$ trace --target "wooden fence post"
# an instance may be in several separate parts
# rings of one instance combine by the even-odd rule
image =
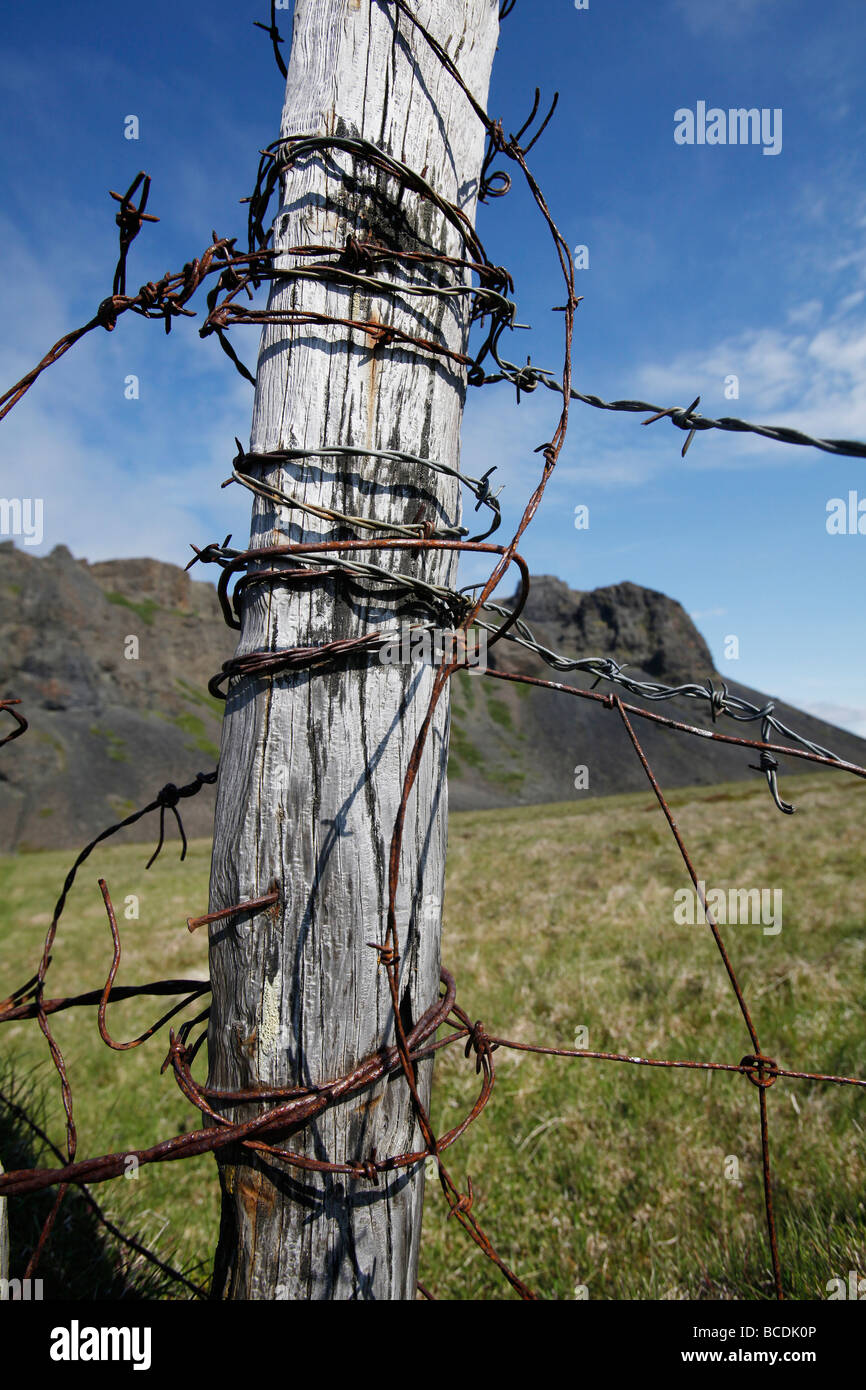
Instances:
[[[9,1276],[9,1239],[7,1205],[8,1199],[0,1195],[0,1282],[0,1300],[5,1300],[7,1296],[7,1283]],[[4,1171],[2,1163],[0,1163],[0,1176]]]
[[[389,846],[409,754],[427,707],[434,668],[357,657],[270,678],[244,676],[231,682],[223,731],[211,881],[211,911],[281,888],[280,908],[210,927],[213,1002],[209,1026],[209,1085],[225,1089],[322,1084],[395,1038],[386,974],[368,943],[384,940]],[[466,370],[453,360],[343,325],[267,326],[259,358],[250,452],[353,446],[360,454],[319,454],[257,466],[257,477],[308,504],[392,524],[460,522],[459,484],[420,462],[362,452],[387,450],[457,466]],[[414,1298],[424,1177],[423,1165],[382,1175],[379,1182],[295,1169],[237,1148],[219,1153],[223,1217],[215,1268],[215,1297],[242,1299],[399,1299]],[[397,158],[473,219],[485,136],[467,98],[396,3],[385,0],[297,0],[281,134],[360,137]],[[276,248],[372,241],[394,248],[468,256],[465,241],[437,207],[355,153],[336,148],[315,152],[287,169],[275,224]],[[414,1022],[437,996],[447,820],[447,697],[439,703],[407,814],[398,905],[401,1015]],[[333,576],[302,585],[256,584],[244,594],[239,653],[319,645],[393,624],[406,609],[396,592]],[[270,305],[378,323],[465,351],[469,316],[468,299],[401,294],[398,287],[448,284],[439,269],[392,261],[374,273],[396,283],[392,293],[298,279],[273,284]],[[316,1159],[346,1162],[407,1151],[420,1137],[404,1079],[399,1074],[328,1112],[285,1144]],[[413,12],[451,56],[476,99],[484,104],[498,33],[499,0],[413,0]],[[336,522],[256,497],[250,546],[352,538],[355,533]],[[448,585],[456,575],[453,551],[362,552],[356,558]],[[260,1107],[219,1104],[229,1119],[250,1119]],[[429,1097],[433,1062],[419,1064],[419,1093]]]

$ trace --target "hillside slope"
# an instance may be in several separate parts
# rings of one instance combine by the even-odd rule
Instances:
[[[450,802],[455,809],[491,808],[504,802],[536,803],[637,790],[648,783],[617,715],[594,702],[461,673],[454,682]],[[628,669],[628,676],[670,684],[721,682],[705,642],[680,604],[662,594],[627,582],[584,593],[575,592],[557,578],[535,576],[524,615],[539,643],[568,656],[611,656]],[[759,755],[639,722],[637,731],[662,786],[704,785],[759,776],[749,768]],[[777,700],[774,710],[783,723],[848,760],[864,764],[866,741]],[[490,649],[488,665],[585,689],[593,687],[593,677],[555,671],[527,650],[504,642]],[[702,704],[680,698],[660,705],[622,692],[625,701],[709,730],[713,722]],[[732,679],[729,662],[724,678],[730,691],[763,708],[770,697]],[[749,738],[760,738],[760,723],[738,723],[722,717],[717,730]],[[575,791],[576,767],[588,768],[589,789]],[[808,772],[810,764],[790,759],[790,772]],[[603,681],[598,691],[615,689]]]
[[[214,588],[170,564],[144,559],[87,564],[59,545],[48,557],[33,556],[9,543],[0,544],[0,695],[18,695],[31,726],[27,736],[10,745],[0,764],[0,850],[76,846],[149,800],[165,782],[185,783],[217,761],[222,705],[207,694],[207,680],[234,651],[237,637],[223,623]],[[463,673],[454,680],[449,800],[455,809],[483,809],[508,804],[548,802],[638,789],[645,779],[617,717],[593,703]],[[525,615],[542,644],[568,654],[613,656],[633,674],[672,683],[714,675],[709,649],[679,603],[628,582],[580,595],[554,577],[535,578]],[[645,726],[641,735],[663,785],[705,784],[755,775],[749,753]],[[866,742],[779,703],[783,720],[852,761],[866,762]],[[527,650],[503,642],[490,650],[490,665],[588,688],[591,680],[567,673],[557,675]],[[190,835],[210,833],[214,791],[208,788],[182,807]],[[679,701],[672,711],[690,722],[709,725],[698,706]],[[574,768],[588,767],[589,789],[574,790]],[[760,704],[767,698],[728,680],[733,690]],[[733,732],[758,735],[758,725],[727,725]],[[130,833],[150,839],[155,828],[144,823]],[[129,659],[131,636],[138,641],[138,658]]]

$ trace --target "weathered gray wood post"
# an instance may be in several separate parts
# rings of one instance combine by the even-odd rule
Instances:
[[[7,1205],[8,1198],[0,1197],[0,1282],[0,1300],[5,1300],[7,1296],[6,1282],[9,1277],[9,1239]],[[0,1175],[4,1171],[2,1163],[0,1163]]]
[[[385,665],[363,658],[264,679],[244,676],[231,684],[223,731],[211,883],[211,911],[281,887],[281,910],[211,927],[210,1085],[223,1088],[321,1083],[342,1074],[395,1035],[386,975],[369,943],[384,940],[389,845],[409,753],[424,715],[434,672],[429,665]],[[402,1299],[414,1296],[424,1175],[421,1167],[366,1180],[300,1171],[235,1149],[221,1153],[222,1219],[215,1271],[215,1296],[238,1299]],[[297,0],[281,134],[360,135],[424,176],[438,192],[473,217],[485,132],[464,95],[396,5],[385,0]],[[271,327],[262,337],[250,448],[255,452],[343,445],[404,453],[457,465],[465,373],[455,362],[340,326]],[[466,246],[437,208],[347,152],[313,156],[288,170],[275,226],[275,246],[343,245],[349,235],[396,247],[466,256]],[[412,1022],[437,998],[447,812],[445,776],[448,708],[442,699],[407,811],[399,902],[401,1014]],[[340,455],[267,466],[261,477],[297,498],[346,513],[402,524],[417,522],[420,502],[439,525],[459,521],[458,483],[417,463]],[[254,584],[245,595],[239,652],[322,644],[394,622],[396,596],[331,577],[309,585]],[[410,1150],[419,1141],[404,1079],[398,1076],[331,1110],[285,1144],[318,1160],[362,1160]],[[401,296],[298,280],[274,285],[270,303],[353,319],[381,321],[463,352],[469,331],[467,299]],[[454,59],[474,97],[484,104],[498,33],[498,0],[414,0],[416,16]],[[255,499],[250,547],[352,536],[332,522]],[[362,553],[354,557],[446,584],[454,580],[456,557],[442,550]],[[375,274],[407,285],[443,284],[441,274],[392,262]],[[429,1096],[432,1062],[419,1067],[421,1097]],[[230,1119],[250,1118],[259,1107],[221,1108]]]

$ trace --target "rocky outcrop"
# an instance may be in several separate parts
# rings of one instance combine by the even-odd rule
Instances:
[[[224,625],[213,585],[197,582],[177,567],[144,558],[91,564],[75,560],[63,545],[42,559],[8,543],[0,545],[0,694],[18,696],[31,726],[25,737],[8,746],[0,763],[0,851],[80,844],[111,822],[150,801],[163,784],[191,782],[196,772],[211,770],[217,759],[222,706],[207,694],[207,679],[234,650],[235,636]],[[190,834],[209,834],[214,794],[207,790],[183,805]],[[142,827],[142,834],[150,836],[153,826]]]

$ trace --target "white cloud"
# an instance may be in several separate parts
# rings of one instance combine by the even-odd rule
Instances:
[[[44,499],[44,541],[30,553],[45,553],[62,542],[78,557],[92,560],[144,555],[185,565],[191,554],[189,546],[223,538],[231,528],[244,545],[249,533],[249,498],[238,487],[220,491],[234,451],[233,436],[248,433],[253,393],[210,342],[199,343],[192,321],[181,320],[167,345],[160,324],[148,324],[130,314],[120,319],[111,335],[97,328],[45,371],[0,425],[4,461],[1,494]],[[9,269],[5,305],[15,329],[0,347],[0,390],[18,380],[62,334],[78,326],[94,308],[82,312],[79,289],[59,276],[51,277],[8,220],[1,219],[0,232]],[[140,374],[142,396],[139,402],[124,402],[123,381],[128,372]],[[84,280],[100,283],[100,271],[90,266]],[[187,388],[179,398],[176,388],[179,381]]]
[[[622,367],[629,386],[624,393],[665,407],[687,405],[700,393],[700,412],[711,417],[734,416],[762,423],[792,427],[817,437],[866,438],[866,331],[860,314],[853,314],[861,299],[850,293],[839,300],[809,301],[793,308],[783,326],[746,328],[700,352],[684,351],[667,359]],[[584,501],[582,489],[602,487],[633,488],[679,465],[679,447],[671,448],[671,427],[661,420],[654,430],[637,430],[641,415],[607,413],[574,403],[567,442],[548,489],[544,508]],[[555,395],[540,390],[515,409],[499,386],[470,401],[463,427],[464,470],[477,474],[496,462],[498,483],[506,483],[502,514],[513,524],[540,474],[536,445],[549,437],[559,409]],[[755,435],[738,434],[731,449],[694,448],[688,457],[689,468],[745,467],[760,455],[762,463],[788,467],[794,458],[806,462],[808,455]],[[740,399],[724,400],[724,382],[731,374],[739,378]]]
[[[819,321],[823,313],[824,306],[820,299],[811,299],[797,304],[788,310],[786,316],[787,322],[798,326],[803,325],[813,325]]]
[[[802,707],[807,713],[862,737],[866,738],[866,707],[855,707],[827,702],[803,703]]]
[[[745,26],[768,17],[768,11],[775,9],[774,0],[673,0],[673,9],[692,34],[704,35],[712,31],[724,34],[739,34]]]
[[[866,329],[861,322],[834,316],[835,321],[809,332],[792,332],[777,328],[749,329],[722,341],[702,354],[682,353],[665,363],[647,364],[637,372],[640,391],[663,404],[686,403],[700,392],[702,398],[701,412],[708,415],[734,415],[762,423],[789,426],[817,437],[866,438]],[[738,455],[760,453],[770,459],[779,446],[758,436],[740,435]],[[726,377],[733,374],[739,378],[740,400],[718,400]]]
[[[46,553],[62,542],[78,557],[97,560],[143,555],[184,565],[191,556],[190,541],[200,545],[222,537],[233,528],[244,544],[248,533],[249,501],[240,489],[220,491],[232,440],[233,421],[221,411],[194,450],[186,439],[171,457],[166,456],[164,441],[137,435],[135,462],[128,462],[103,445],[93,445],[72,425],[58,423],[41,408],[28,413],[27,432],[8,430],[14,451],[24,465],[18,486],[22,495],[44,499],[44,540],[32,553]],[[11,416],[0,428],[9,428]],[[3,487],[10,493],[8,478]]]

